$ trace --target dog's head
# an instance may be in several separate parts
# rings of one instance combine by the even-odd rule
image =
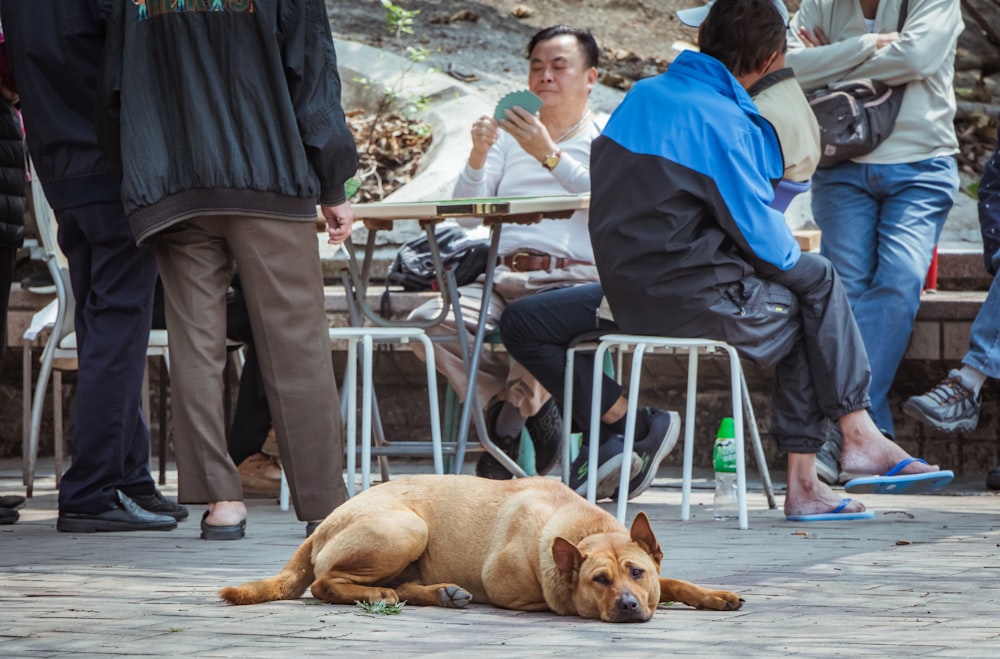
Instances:
[[[600,533],[585,537],[577,546],[562,537],[555,538],[552,548],[553,558],[560,575],[572,590],[572,601],[578,615],[608,622],[645,622],[651,618],[658,604],[660,595],[659,569],[662,553],[644,513],[639,512],[628,535],[623,532]]]

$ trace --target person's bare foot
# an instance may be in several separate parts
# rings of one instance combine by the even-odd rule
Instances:
[[[242,501],[222,501],[218,502],[213,502],[208,504],[209,515],[204,519],[205,523],[211,526],[232,526],[240,524],[247,516],[247,509]]]
[[[841,468],[843,472],[854,475],[883,475],[897,464],[911,456],[901,447],[881,433],[874,424],[865,410],[859,410],[843,417],[840,424],[843,437],[843,450],[841,458]],[[941,470],[937,465],[930,465],[920,461],[913,461],[898,473],[903,474],[911,474],[931,472]]]
[[[784,504],[784,514],[789,515],[807,515],[827,513],[837,508],[841,503],[843,497],[834,492],[830,487],[818,479],[814,465],[815,455],[791,453],[788,456],[788,476],[787,491]],[[867,510],[862,502],[852,499],[841,512],[862,512]]]

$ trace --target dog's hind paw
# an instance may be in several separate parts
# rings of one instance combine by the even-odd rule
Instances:
[[[471,602],[472,598],[471,594],[467,591],[456,585],[449,585],[441,587],[438,591],[439,605],[446,608],[465,608]]]

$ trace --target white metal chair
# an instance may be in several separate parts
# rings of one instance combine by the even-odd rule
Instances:
[[[746,471],[744,447],[744,412],[748,420],[756,460],[770,508],[776,508],[773,489],[738,353],[733,347],[723,341],[617,334],[609,334],[602,337],[595,351],[595,363],[603,363],[605,353],[614,346],[622,349],[633,348],[633,354],[628,391],[630,392],[627,409],[624,454],[629,455],[633,449],[638,397],[643,358],[647,351],[658,349],[686,350],[689,355],[685,421],[681,520],[690,519],[690,497],[693,459],[698,360],[700,350],[708,352],[721,351],[727,353],[730,361],[730,379],[737,452],[738,519],[740,529],[748,529],[746,502]],[[622,466],[616,515],[621,522],[625,521],[631,465],[626,459]],[[600,419],[600,406],[592,405],[590,425],[589,452],[590,465],[598,462],[598,430]],[[602,371],[595,368],[592,393],[592,401],[601,401]],[[597,470],[589,470],[587,497],[592,503],[596,498]]]
[[[32,192],[35,216],[43,251],[42,258],[48,267],[56,287],[56,299],[36,314],[22,337],[23,364],[23,481],[29,498],[33,493],[33,484],[45,394],[50,376],[53,383],[53,419],[56,486],[61,478],[63,457],[62,370],[76,370],[77,347],[74,326],[75,301],[70,283],[68,264],[57,243],[55,219],[32,165]],[[38,380],[32,395],[31,376],[31,348],[47,329],[52,331],[43,350]],[[169,364],[166,330],[154,330],[150,333],[147,356],[163,358]],[[143,407],[148,410],[148,379],[143,380]],[[161,431],[161,445],[165,437]]]
[[[329,329],[330,342],[347,341],[347,358],[342,391],[342,407],[346,430],[346,454],[347,488],[350,496],[354,496],[357,471],[357,381],[358,346],[361,345],[362,370],[361,377],[361,490],[370,488],[374,413],[374,380],[373,376],[374,344],[379,343],[392,343],[405,344],[416,340],[423,344],[426,354],[426,369],[431,432],[431,453],[434,465],[434,474],[444,474],[444,467],[437,382],[436,364],[430,339],[422,329],[415,327],[346,327]],[[289,510],[289,491],[286,477],[283,471],[279,500],[281,510]],[[410,446],[413,450],[427,448]],[[424,442],[414,442],[410,444],[427,444]]]

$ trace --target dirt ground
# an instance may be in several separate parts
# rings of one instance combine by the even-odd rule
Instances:
[[[592,96],[592,108],[609,113],[634,80],[661,72],[676,55],[675,42],[694,42],[697,33],[676,20],[675,9],[697,5],[701,0],[395,0],[395,4],[408,11],[420,10],[413,18],[412,34],[392,35],[380,0],[326,0],[335,38],[353,40],[404,54],[407,48],[428,49],[426,63],[458,77],[475,76],[474,84],[485,96],[498,98],[527,80],[523,49],[534,31],[558,23],[589,29],[596,36],[604,55],[601,63],[602,83]],[[961,163],[967,174],[975,175],[976,163],[991,152],[996,139],[996,112],[991,112],[1000,102],[1000,0],[963,0],[967,28],[960,40],[955,92],[960,101],[987,104],[987,112],[968,116],[968,109],[960,111],[956,127],[963,141]],[[798,8],[799,0],[785,0],[791,12]]]

